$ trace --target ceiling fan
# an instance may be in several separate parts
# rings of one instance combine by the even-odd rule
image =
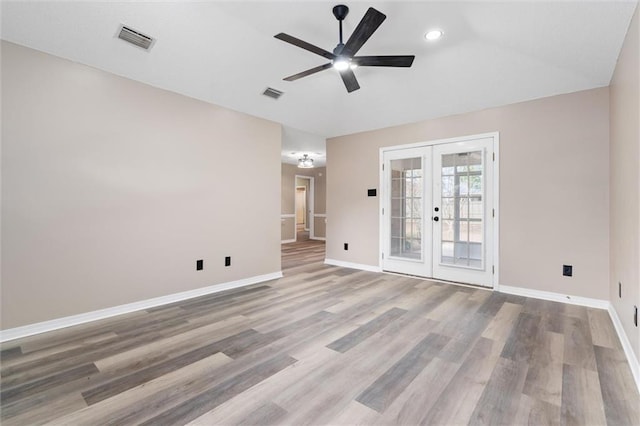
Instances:
[[[284,33],[280,33],[274,36],[276,38],[304,49],[330,60],[330,62],[284,78],[285,81],[293,81],[333,67],[338,71],[349,93],[359,89],[360,87],[352,69],[359,66],[404,67],[411,67],[415,56],[411,55],[397,56],[354,56],[378,28],[386,18],[384,14],[370,7],[346,43],[343,43],[342,23],[350,9],[345,5],[336,5],[333,9],[333,14],[339,22],[339,42],[332,53],[309,43]]]

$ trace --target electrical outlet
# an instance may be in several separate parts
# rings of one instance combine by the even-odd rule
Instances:
[[[201,259],[202,260],[197,260],[196,263],[196,270],[203,270],[203,260]]]
[[[621,282],[618,283],[619,293],[619,298],[621,298],[622,297],[622,293]]]
[[[571,277],[572,275],[572,265],[563,265],[563,276],[566,276]]]
[[[226,256],[225,259],[225,267],[227,267],[231,265],[231,258],[230,256]]]
[[[347,251],[348,249],[348,243],[344,243],[344,250]]]

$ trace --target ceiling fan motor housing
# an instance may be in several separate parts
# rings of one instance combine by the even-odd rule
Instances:
[[[346,5],[336,5],[333,9],[333,13],[336,18],[340,21],[344,20],[347,15],[348,15],[349,9]]]

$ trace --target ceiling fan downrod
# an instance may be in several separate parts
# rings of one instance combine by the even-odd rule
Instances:
[[[342,23],[348,14],[349,8],[345,5],[335,5],[332,11],[334,15],[339,22],[339,43],[338,47],[339,47],[341,51],[344,46],[343,39],[343,30]],[[339,54],[340,52],[335,53]]]

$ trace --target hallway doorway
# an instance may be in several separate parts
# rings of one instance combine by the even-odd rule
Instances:
[[[309,176],[295,175],[295,182],[295,241],[305,241],[310,239],[314,234],[314,178]]]

